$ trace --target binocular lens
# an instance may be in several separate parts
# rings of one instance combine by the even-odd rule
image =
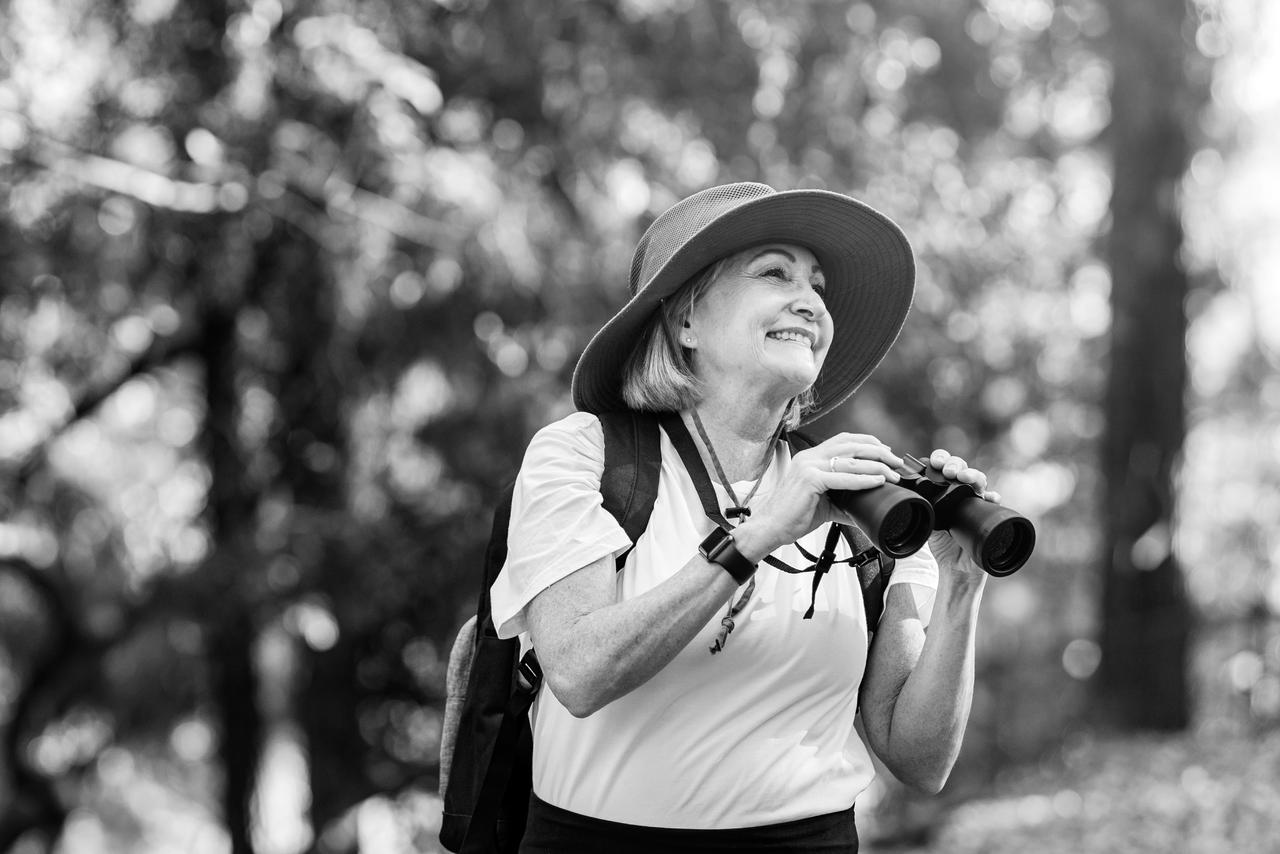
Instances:
[[[835,490],[828,492],[828,498],[838,507],[853,516],[858,525],[873,541],[882,552],[891,557],[900,558],[913,554],[926,542],[933,529],[933,512],[929,502],[915,493],[892,484],[885,484],[874,489],[858,491]]]
[[[915,552],[922,546],[921,533],[926,541],[933,525],[932,514],[926,504],[909,501],[902,501],[891,508],[882,519],[879,531],[879,537],[886,553],[894,557],[904,557]]]
[[[1021,517],[1004,518],[988,532],[982,542],[980,563],[989,574],[999,577],[1011,574],[1021,567],[1030,556],[1034,548],[1035,536],[1034,529],[1030,522]]]

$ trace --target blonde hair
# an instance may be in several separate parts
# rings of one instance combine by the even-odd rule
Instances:
[[[622,397],[629,408],[640,411],[678,411],[691,408],[703,398],[702,382],[693,371],[690,350],[679,345],[676,332],[690,316],[697,301],[716,280],[733,255],[709,265],[678,288],[673,295],[662,300],[642,330],[635,345],[624,364],[622,372]],[[791,400],[784,416],[784,429],[791,430],[799,426],[803,415],[817,407],[816,392],[812,386]]]

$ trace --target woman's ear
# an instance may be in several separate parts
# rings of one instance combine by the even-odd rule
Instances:
[[[684,318],[680,335],[680,341],[682,347],[689,348],[695,348],[697,339],[692,329],[690,317],[686,314]]]
[[[695,348],[697,340],[688,317],[686,317],[680,336],[681,345],[686,348]]]

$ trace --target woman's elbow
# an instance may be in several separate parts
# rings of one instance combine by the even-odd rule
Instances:
[[[902,782],[912,789],[920,793],[932,796],[937,795],[941,792],[949,778],[949,770],[939,773],[921,773],[900,778]]]
[[[954,763],[950,762],[941,763],[916,761],[912,762],[886,763],[886,765],[895,778],[908,787],[920,793],[933,796],[940,793],[947,783]]]
[[[575,718],[581,719],[588,717],[593,714],[606,704],[588,695],[571,692],[567,694],[556,693],[556,696],[561,705]]]
[[[557,674],[554,678],[548,672],[545,687],[549,688],[561,706],[575,718],[585,718],[600,710],[614,698],[608,694],[606,688],[584,674]]]

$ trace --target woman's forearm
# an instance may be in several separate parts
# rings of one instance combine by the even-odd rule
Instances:
[[[678,573],[640,596],[608,605],[574,617],[557,632],[552,662],[545,659],[543,642],[535,641],[553,692],[573,715],[583,718],[643,684],[669,663],[726,604],[736,587],[726,572],[695,555]]]
[[[984,575],[959,579],[943,570],[931,620],[918,661],[905,681],[894,705],[884,760],[899,779],[924,790],[936,793],[944,785],[959,753],[971,706],[974,680],[977,617],[985,579]]]
[[[645,683],[672,660],[711,619],[726,609],[731,598],[741,595],[729,572],[695,553],[677,573],[638,597],[616,602],[612,561],[607,559],[555,584],[532,602],[529,614],[530,632],[550,688],[573,715],[586,716]],[[733,531],[739,552],[756,563],[778,546],[778,533],[766,523],[749,520]]]

